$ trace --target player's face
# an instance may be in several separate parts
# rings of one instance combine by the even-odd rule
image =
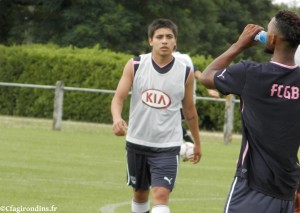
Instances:
[[[151,47],[152,45],[152,52],[161,56],[167,56],[171,55],[173,51],[176,44],[176,38],[172,30],[168,28],[161,28],[157,30],[156,30],[153,36],[153,38],[149,38],[149,43]]]

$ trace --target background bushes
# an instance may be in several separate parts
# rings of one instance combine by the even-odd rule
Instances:
[[[63,48],[53,45],[26,45],[12,46],[8,47],[0,45],[0,82],[22,83],[27,84],[49,85],[54,86],[57,81],[62,81],[66,87],[74,87],[115,90],[125,64],[133,55],[113,52],[105,49],[101,49],[97,46],[90,48],[76,48],[71,46]],[[40,89],[0,86],[0,114],[5,115],[9,115],[31,117],[52,118],[53,114],[54,94],[54,90],[50,89]],[[64,91],[64,104],[63,119],[103,123],[112,123],[110,111],[110,105],[113,94],[96,93],[75,91]],[[196,104],[199,116],[200,128],[211,130],[222,130],[224,122],[224,102],[199,101],[199,99]],[[193,58],[194,63],[202,70],[213,59],[198,55]],[[197,83],[197,96],[207,96],[206,89],[201,85]],[[126,100],[123,112],[124,119],[128,119],[129,99]],[[235,131],[241,130],[240,129],[238,120],[235,125]],[[235,116],[235,121],[239,118]],[[237,111],[236,115],[239,116]]]

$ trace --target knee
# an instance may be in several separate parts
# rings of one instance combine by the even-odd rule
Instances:
[[[149,191],[145,190],[137,190],[139,191],[134,191],[134,199],[132,199],[136,202],[141,203],[148,201],[149,193]]]
[[[170,191],[169,189],[162,187],[154,187],[152,190],[152,195],[153,205],[166,204],[168,203]]]

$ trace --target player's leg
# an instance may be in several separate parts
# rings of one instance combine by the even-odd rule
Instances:
[[[153,205],[151,213],[169,213],[170,211],[168,204],[170,194],[173,189],[176,179],[178,170],[179,160],[179,156],[178,155],[174,156],[170,156],[150,157],[148,159],[148,164],[150,165],[151,179],[151,185],[152,199]]]
[[[151,213],[170,213],[170,210],[168,206],[166,205],[157,205],[153,207]]]
[[[146,156],[134,153],[135,152],[127,151],[127,184],[133,187],[133,198],[131,203],[131,207],[132,213],[149,213],[150,208],[149,199],[150,178],[149,174],[149,168],[147,165],[146,160]]]
[[[132,212],[133,213],[149,213],[150,205],[148,198],[149,196],[149,190],[137,190],[133,189],[134,197],[131,204]]]
[[[293,213],[293,201],[281,200],[261,193],[255,190],[253,190],[248,187],[248,183],[246,178],[242,178],[236,177],[233,183],[224,209],[224,213],[241,213],[239,212],[248,213]]]
[[[154,187],[151,189],[152,195],[153,205],[151,213],[170,213],[170,210],[168,205],[169,197],[171,191],[168,189],[164,187]]]

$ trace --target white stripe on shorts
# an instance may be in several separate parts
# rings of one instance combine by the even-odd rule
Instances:
[[[234,190],[237,180],[238,177],[236,177],[232,185],[232,187],[230,192],[229,197],[227,201],[225,213],[228,213],[229,206],[232,196]]]

